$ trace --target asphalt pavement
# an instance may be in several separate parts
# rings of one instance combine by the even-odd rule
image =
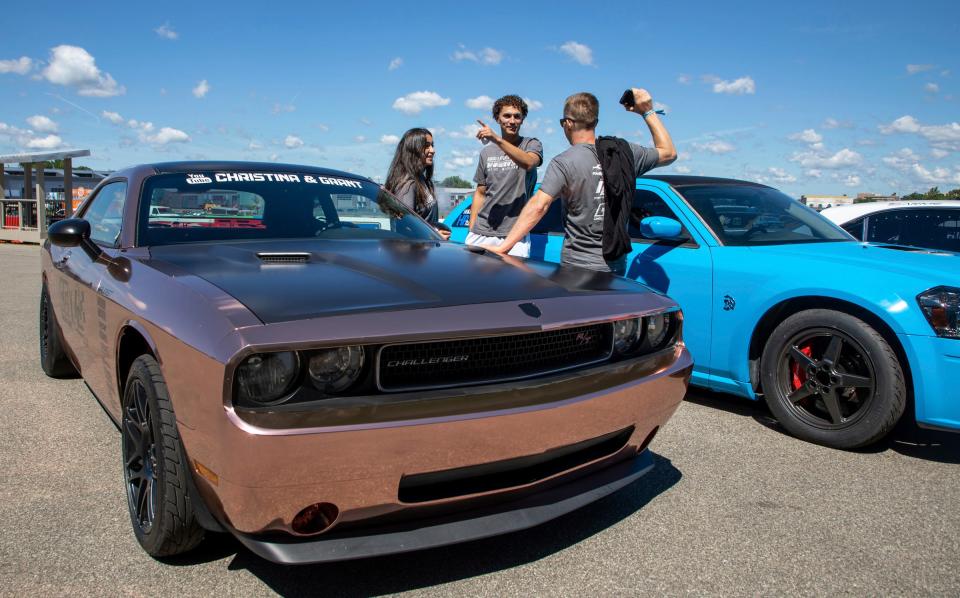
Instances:
[[[858,452],[842,452],[802,442],[784,434],[763,405],[694,390],[653,443],[655,472],[608,498],[533,530],[457,546],[397,556],[315,566],[286,568],[258,559],[228,536],[214,535],[191,555],[160,563],[138,547],[131,530],[122,485],[119,433],[81,380],[46,379],[38,363],[37,332],[40,250],[35,246],[0,245],[0,566],[0,595],[260,596],[417,594],[434,596],[707,595],[960,595],[960,436],[922,431],[907,421],[885,444]]]

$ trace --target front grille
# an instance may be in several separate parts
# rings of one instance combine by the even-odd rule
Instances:
[[[378,361],[378,384],[383,391],[414,390],[503,381],[529,377],[586,365],[608,359],[612,351],[612,324],[600,324],[535,333],[420,343],[389,345],[381,349]]]

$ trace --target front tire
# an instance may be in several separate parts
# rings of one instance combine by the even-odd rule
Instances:
[[[145,551],[153,557],[168,557],[186,552],[199,545],[205,532],[197,521],[187,490],[187,476],[191,475],[181,443],[173,410],[159,366],[151,355],[142,355],[133,362],[125,385],[121,429],[123,467],[129,514],[136,538]]]
[[[39,348],[41,367],[47,376],[55,378],[72,378],[77,376],[78,372],[71,362],[66,352],[59,325],[56,320],[47,287],[46,281],[43,281],[41,291],[39,309]]]
[[[898,358],[883,336],[867,323],[849,314],[832,310],[813,309],[796,313],[778,325],[766,342],[761,359],[760,371],[763,390],[768,407],[787,431],[801,439],[840,449],[852,449],[872,444],[887,435],[903,414],[906,402],[906,383]]]

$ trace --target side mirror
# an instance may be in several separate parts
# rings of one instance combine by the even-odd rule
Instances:
[[[77,218],[71,218],[56,222],[49,226],[48,231],[48,238],[52,244],[62,247],[75,247],[81,244],[84,239],[89,239],[90,235],[90,224],[85,220]]]
[[[640,224],[641,231],[644,236],[651,239],[676,240],[681,237],[682,231],[682,225],[676,219],[658,216],[653,217],[647,217],[642,220]]]
[[[48,229],[48,238],[53,245],[64,247],[80,247],[93,260],[97,260],[103,251],[97,245],[90,240],[91,229],[88,221],[78,218],[72,218],[59,221],[51,225]]]

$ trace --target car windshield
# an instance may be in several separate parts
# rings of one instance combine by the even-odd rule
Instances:
[[[744,246],[821,242],[854,241],[850,235],[808,207],[772,188],[743,185],[693,185],[681,187],[679,191],[687,201],[725,245]]]
[[[440,237],[429,225],[402,205],[397,199],[374,183],[351,178],[305,173],[271,172],[210,171],[159,175],[148,178],[144,186],[140,206],[138,236],[138,245],[163,245],[193,242],[299,238],[436,240]]]

